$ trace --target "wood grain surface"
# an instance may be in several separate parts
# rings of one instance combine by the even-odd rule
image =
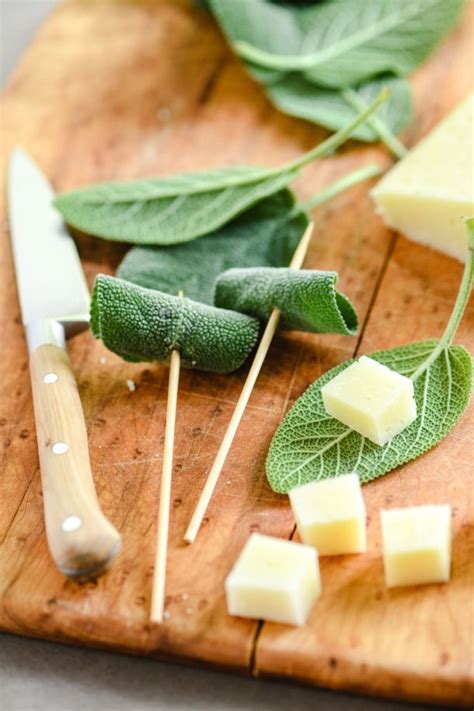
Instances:
[[[168,371],[166,365],[126,364],[85,333],[70,340],[69,351],[78,382],[88,428],[92,466],[101,507],[123,536],[123,549],[113,568],[97,581],[81,584],[66,579],[54,568],[47,549],[26,346],[20,318],[6,217],[3,169],[0,268],[1,361],[0,408],[1,474],[0,557],[1,628],[15,633],[227,667],[252,674],[281,675],[324,686],[435,703],[472,705],[473,463],[474,412],[472,408],[446,440],[422,458],[364,487],[369,519],[369,554],[322,560],[323,593],[307,626],[298,629],[229,617],[226,613],[223,581],[251,530],[291,538],[295,528],[286,497],[273,494],[265,481],[264,464],[271,437],[284,412],[317,376],[348,356],[442,334],[462,272],[461,264],[405,240],[385,229],[373,211],[366,183],[354,188],[313,212],[318,227],[305,266],[338,270],[341,289],[353,299],[363,325],[358,338],[289,333],[276,336],[195,545],[183,545],[182,536],[245,379],[246,368],[227,376],[183,371],[179,390],[166,603],[169,618],[160,627],[148,624],[156,521],[162,459]],[[299,154],[327,136],[325,130],[277,113],[231,54],[209,16],[182,0],[66,0],[43,26],[8,84],[2,103],[2,168],[14,144],[32,153],[60,191],[103,179],[130,178],[242,163],[273,165]],[[420,503],[450,502],[454,510],[453,569],[450,584],[386,591],[380,555],[379,508]],[[468,0],[463,21],[413,79],[417,115],[403,139],[412,145],[469,92],[473,84],[472,54],[474,3]],[[388,167],[392,159],[383,148],[350,142],[339,154],[308,167],[295,187],[303,199],[342,174],[376,160]],[[126,248],[78,234],[77,242],[90,284],[98,271],[113,272]],[[474,352],[474,309],[471,302],[456,339]],[[128,390],[127,378],[137,383],[135,391]]]

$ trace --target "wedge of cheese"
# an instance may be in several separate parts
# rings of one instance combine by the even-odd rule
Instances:
[[[415,241],[427,245],[462,261],[466,260],[467,246],[465,219],[474,216],[474,92],[465,100],[426,137],[382,178],[371,193],[380,214],[388,225]]]

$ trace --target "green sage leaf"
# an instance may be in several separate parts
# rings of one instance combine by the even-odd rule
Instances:
[[[99,275],[94,284],[91,307],[91,329],[94,336],[102,340],[107,348],[129,361],[167,361],[173,349],[180,350],[183,366],[208,371],[224,373],[237,369],[246,359],[257,341],[259,330],[258,321],[240,313],[221,309],[157,291],[144,288],[114,277]]]
[[[299,73],[286,74],[283,79],[267,86],[267,94],[274,104],[281,110],[287,114],[308,120],[331,129],[336,130],[351,120],[358,112],[348,100],[346,92],[341,90],[318,87],[306,79]],[[353,89],[364,103],[372,101],[385,85],[389,90],[389,98],[378,110],[374,116],[385,125],[391,133],[398,134],[410,121],[412,114],[412,98],[408,82],[402,78],[387,76],[367,81]],[[354,130],[353,137],[366,142],[374,142],[379,140],[379,134],[370,117],[365,123]]]
[[[118,269],[117,276],[133,283],[175,295],[182,289],[188,298],[213,305],[215,280],[223,271],[236,266],[288,266],[309,219],[304,212],[294,211],[295,199],[291,191],[283,190],[262,201],[226,225],[195,241],[167,247],[152,246],[134,247],[128,252]]]
[[[266,0],[209,0],[208,4],[236,51],[242,58],[267,69],[302,72],[313,82],[326,87],[345,88],[386,72],[404,76],[411,72],[427,58],[435,46],[453,25],[459,16],[464,0],[335,0],[304,8],[287,5],[277,5]]]
[[[261,200],[282,190],[296,177],[304,166],[317,158],[330,154],[348,138],[356,127],[363,122],[387,97],[383,91],[374,103],[362,110],[355,120],[303,155],[280,167],[269,169],[247,167],[218,170],[131,182],[115,182],[92,186],[58,195],[54,203],[68,223],[77,228],[103,238],[140,244],[176,244],[192,240],[219,228]]]
[[[262,179],[254,177],[262,172],[249,169],[248,174],[239,169],[206,174],[184,175],[182,185],[179,180],[157,179],[130,182],[102,184],[59,195],[54,202],[68,224],[89,233],[110,240],[131,242],[137,244],[154,244],[171,245],[188,241],[217,229],[257,202],[287,186],[296,177],[296,172],[291,170],[272,176]]]
[[[369,482],[399,466],[414,459],[433,447],[448,434],[458,421],[468,405],[472,388],[472,362],[470,354],[461,346],[448,346],[439,355],[414,383],[417,408],[417,417],[415,421],[383,447],[378,446],[328,415],[322,402],[321,387],[354,361],[350,360],[327,372],[310,386],[294,405],[277,430],[271,444],[266,465],[268,481],[275,492],[286,493],[292,488],[307,482],[336,476],[356,470],[362,483]],[[439,341],[425,341],[370,354],[372,358],[408,377],[412,376],[434,351]]]
[[[262,320],[267,320],[275,307],[281,311],[280,327],[287,330],[297,330],[321,333],[336,333],[353,336],[357,330],[357,315],[349,300],[335,289],[338,275],[334,272],[257,267],[244,269],[231,269],[221,274],[216,283],[215,298],[216,306],[231,309],[254,316]]]

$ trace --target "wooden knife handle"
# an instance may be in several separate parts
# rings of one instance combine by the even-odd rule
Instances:
[[[69,577],[88,577],[102,572],[119,551],[121,539],[119,533],[105,517],[100,508],[95,489],[90,464],[87,434],[80,398],[68,355],[62,347],[48,344],[37,347],[30,355],[30,367],[42,482],[47,540],[51,554],[59,570]]]

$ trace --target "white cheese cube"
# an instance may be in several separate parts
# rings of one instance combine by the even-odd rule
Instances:
[[[296,625],[303,625],[306,621],[315,601],[320,595],[321,587],[318,556],[314,548],[297,543],[260,534],[254,532],[248,539],[237,561],[225,582],[228,614]]]
[[[465,100],[426,137],[386,174],[371,192],[379,212],[387,224],[413,240],[432,247],[463,261],[467,254],[467,241],[464,220],[474,216],[474,93]]]
[[[366,512],[358,476],[354,473],[340,476],[330,479],[309,483],[293,489],[289,492],[290,503],[296,520],[299,534],[304,543],[315,547],[320,555],[331,555],[360,553],[366,551]]]
[[[379,445],[384,445],[416,419],[416,407],[412,380],[366,356],[362,356],[359,360],[350,365],[322,387],[321,392],[325,408],[329,415],[339,420],[352,429]]]
[[[426,505],[381,511],[381,518],[385,580],[388,587],[405,586],[448,581],[450,574],[451,552],[451,511],[448,505]]]

